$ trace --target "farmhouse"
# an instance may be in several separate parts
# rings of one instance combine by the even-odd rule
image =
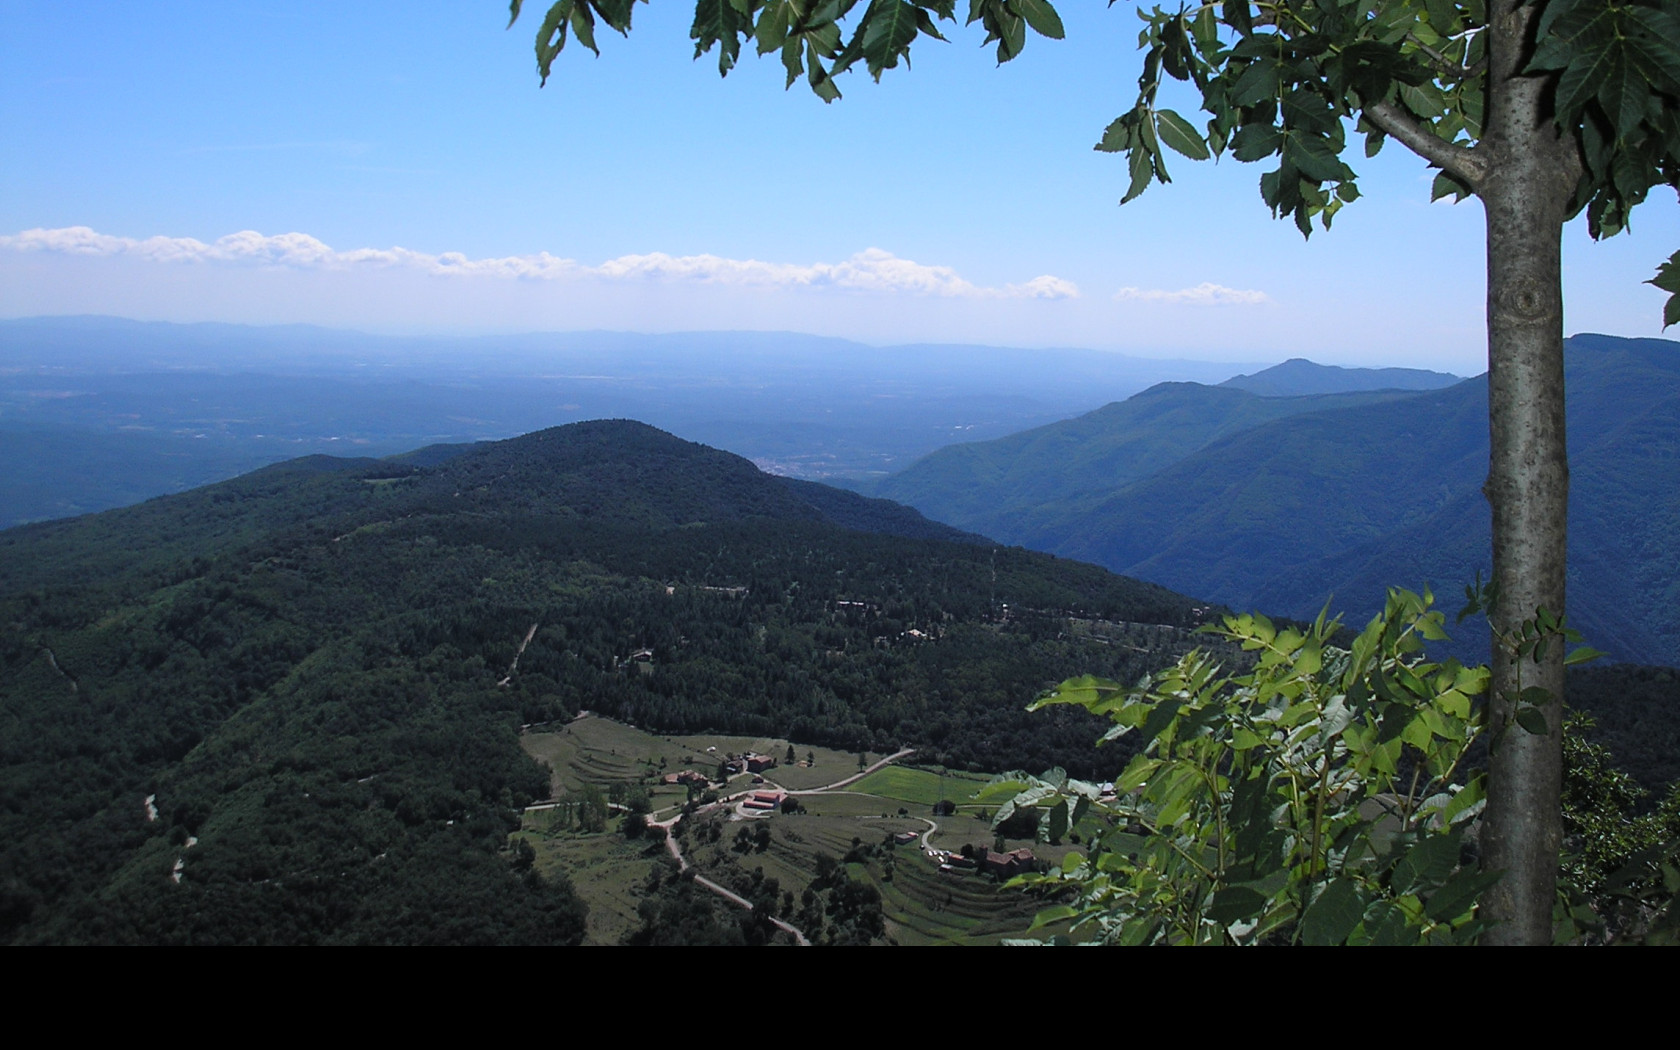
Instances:
[[[1002,878],[1009,878],[1019,874],[1034,870],[1036,863],[1034,855],[1030,849],[1024,847],[1005,853],[999,853],[988,849],[979,863],[981,870]]]

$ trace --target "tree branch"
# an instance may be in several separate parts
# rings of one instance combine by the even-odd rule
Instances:
[[[1488,164],[1475,148],[1445,141],[1431,132],[1429,128],[1399,106],[1391,102],[1381,101],[1365,105],[1361,111],[1365,119],[1427,161],[1457,177],[1479,193],[1481,184],[1487,173]]]
[[[1451,60],[1441,53],[1423,43],[1412,34],[1408,34],[1407,39],[1425,56],[1439,77],[1457,82],[1477,77],[1486,69],[1486,61],[1485,57],[1470,65],[1461,65]]]

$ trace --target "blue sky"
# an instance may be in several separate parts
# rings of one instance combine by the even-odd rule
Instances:
[[[749,59],[721,80],[713,56],[691,60],[690,4],[639,5],[632,37],[603,36],[601,58],[571,48],[539,91],[531,48],[542,0],[508,31],[504,3],[0,3],[0,316],[90,312],[179,321],[307,322],[388,331],[787,329],[886,343],[925,341],[1098,347],[1142,355],[1252,360],[1301,354],[1340,364],[1409,364],[1473,374],[1484,362],[1482,214],[1477,204],[1429,205],[1425,166],[1392,144],[1377,160],[1353,159],[1365,195],[1308,243],[1260,204],[1257,165],[1175,162],[1174,181],[1121,208],[1124,162],[1090,149],[1106,123],[1131,104],[1138,67],[1135,16],[1126,4],[1062,3],[1069,40],[1032,39],[1023,57],[1000,69],[974,29],[918,46],[913,69],[843,78],[844,100],[825,106],[800,85],[783,92],[778,61]],[[1567,330],[1658,335],[1662,295],[1642,283],[1680,242],[1680,208],[1660,196],[1636,213],[1633,235],[1594,245],[1578,224],[1565,232]]]

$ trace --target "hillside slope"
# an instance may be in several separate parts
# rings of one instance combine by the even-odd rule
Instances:
[[[1305,412],[1380,403],[1409,395],[1398,392],[1362,392],[1324,396],[1264,397],[1244,391],[1189,383],[1165,383],[1079,417],[991,441],[948,446],[874,485],[871,493],[916,507],[930,517],[1007,542],[1048,549],[1037,524],[1048,506],[1080,507],[1134,480],[1146,477],[1217,441],[1267,422]]]
[[[1234,412],[1241,390],[1159,387],[1085,417],[997,441],[934,454],[880,489],[940,520],[1238,606],[1308,618],[1335,594],[1335,607],[1361,618],[1380,608],[1385,586],[1433,584],[1452,595],[1488,566],[1490,521],[1480,490],[1487,458],[1485,377],[1430,392],[1370,396],[1356,403],[1255,397],[1259,407]],[[1596,646],[1623,660],[1680,664],[1680,623],[1669,613],[1680,587],[1680,343],[1583,335],[1568,340],[1566,355],[1572,472],[1570,616]]]
[[[1045,686],[1082,671],[1132,678],[1181,652],[1207,610],[1173,592],[1046,555],[979,544],[902,509],[783,482],[739,459],[635,423],[609,420],[396,460],[308,458],[142,506],[0,532],[0,752],[0,940],[21,942],[274,943],[571,943],[581,934],[582,916],[567,886],[533,877],[505,838],[521,807],[546,793],[548,776],[518,749],[520,726],[567,719],[585,708],[665,731],[728,731],[880,753],[911,742],[926,760],[993,769],[1052,765],[1111,776],[1124,752],[1093,747],[1100,728],[1091,718],[1026,713],[1025,703]]]

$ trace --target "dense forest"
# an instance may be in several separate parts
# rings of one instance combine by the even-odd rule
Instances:
[[[136,508],[0,532],[0,717],[0,929],[7,941],[221,943],[576,942],[582,913],[566,884],[537,878],[505,844],[521,807],[546,794],[546,773],[517,748],[519,728],[592,710],[659,729],[775,733],[803,742],[876,752],[910,744],[928,761],[991,769],[1059,764],[1098,776],[1124,759],[1095,749],[1096,726],[1083,718],[1027,715],[1023,704],[1047,685],[1080,671],[1131,678],[1193,644],[1189,629],[1214,612],[1163,589],[1041,554],[989,546],[885,502],[782,483],[737,458],[628,422],[566,427],[500,443],[439,449],[393,460],[304,459]]]
[[[1013,543],[1087,561],[1235,607],[1310,619],[1331,592],[1352,620],[1381,611],[1387,587],[1432,585],[1450,594],[1488,570],[1492,518],[1481,490],[1489,467],[1486,377],[1435,390],[1325,393],[1325,371],[1299,362],[1217,387],[1166,383],[1081,417],[986,442],[948,446],[869,489],[949,523]],[[1680,664],[1680,624],[1668,610],[1680,589],[1680,497],[1674,464],[1680,453],[1680,342],[1579,335],[1567,341],[1564,361],[1568,392],[1570,622],[1597,648],[1622,661]],[[1460,659],[1483,661],[1490,647],[1485,627],[1468,622],[1456,633]]]
[[[563,879],[544,880],[507,840],[523,806],[548,794],[548,774],[518,748],[521,729],[592,711],[661,731],[746,733],[876,754],[911,745],[920,761],[979,770],[1064,766],[1080,777],[1109,778],[1128,758],[1123,747],[1095,748],[1102,725],[1068,708],[1028,715],[1027,700],[1079,672],[1132,680],[1204,640],[1192,631],[1222,610],[1088,565],[988,543],[887,502],[771,477],[732,456],[626,421],[568,426],[500,443],[439,447],[385,460],[312,457],[136,507],[0,532],[0,880],[0,938],[12,943],[577,943],[585,911]],[[1572,687],[1618,761],[1654,789],[1676,775],[1675,671],[1609,666],[1585,672]],[[653,907],[704,913],[674,881]]]

